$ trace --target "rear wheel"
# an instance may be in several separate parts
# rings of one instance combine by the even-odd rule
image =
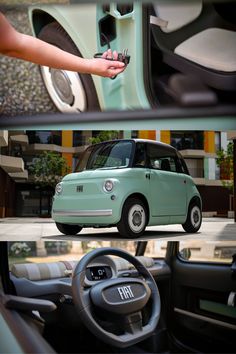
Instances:
[[[201,209],[198,203],[194,202],[189,205],[188,213],[186,221],[182,226],[185,231],[189,233],[194,233],[198,231],[200,229],[202,221],[202,214]]]
[[[125,237],[129,237],[134,238],[141,236],[144,232],[147,224],[147,212],[145,204],[140,200],[136,198],[129,198],[125,203],[122,210],[122,214],[121,219],[117,225],[118,230],[121,235]]]
[[[75,72],[49,68],[45,66],[41,66],[40,68],[43,80],[49,94],[53,102],[59,111],[66,113],[76,113],[88,110],[99,110],[99,105],[93,81],[90,75],[86,74],[81,75]],[[39,39],[56,46],[63,50],[75,55],[82,57],[81,54],[71,39],[62,27],[57,22],[52,22],[44,27],[39,34]]]
[[[56,222],[56,225],[59,231],[64,234],[67,235],[75,235],[79,233],[82,229],[83,228],[78,225],[71,225],[59,223]]]

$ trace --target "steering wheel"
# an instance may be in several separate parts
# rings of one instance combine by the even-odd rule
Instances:
[[[160,315],[161,306],[159,292],[155,281],[150,273],[144,265],[137,259],[128,253],[122,250],[114,248],[99,248],[85,255],[78,263],[73,274],[72,281],[72,292],[74,302],[80,317],[87,328],[96,336],[111,345],[121,348],[125,348],[141,341],[150,336],[154,331],[157,325]],[[90,287],[86,286],[85,281],[86,268],[94,259],[106,255],[114,255],[123,258],[133,264],[140,276],[139,278],[118,278],[101,281]],[[103,323],[105,318],[111,322],[114,318],[114,325],[117,321],[121,325],[122,333],[115,331],[115,334],[103,328],[94,312],[99,313],[103,316]],[[144,320],[141,312],[150,299],[151,308],[149,318]]]

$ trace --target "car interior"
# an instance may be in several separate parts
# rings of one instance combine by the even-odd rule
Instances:
[[[92,353],[192,353],[198,352],[207,353],[234,353],[236,349],[235,337],[236,323],[235,297],[236,293],[236,277],[235,254],[230,262],[206,262],[190,261],[191,250],[185,248],[180,251],[179,242],[167,242],[165,258],[146,257],[144,252],[149,242],[138,242],[135,256],[121,249],[109,247],[95,249],[89,252],[79,261],[60,260],[56,262],[13,264],[9,272],[7,241],[0,243],[0,269],[3,289],[0,294],[0,314],[20,344],[23,352]]]
[[[150,23],[149,29],[146,34],[144,42],[148,44],[150,49],[146,64],[148,70],[146,74],[147,78],[146,82],[150,97],[154,105],[171,104],[179,104],[186,107],[203,106],[213,106],[219,104],[233,103],[236,89],[236,22],[234,14],[236,7],[236,1],[205,1],[201,0],[187,1],[168,1],[157,0],[151,5],[144,7],[145,21]]]

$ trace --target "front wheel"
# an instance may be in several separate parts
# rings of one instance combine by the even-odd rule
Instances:
[[[82,227],[78,225],[71,225],[59,223],[56,222],[56,225],[59,231],[64,234],[67,235],[75,235],[79,233],[82,229]]]
[[[136,198],[129,198],[125,203],[122,210],[122,214],[121,219],[117,225],[118,230],[121,235],[125,237],[129,237],[134,238],[141,236],[144,232],[146,227],[148,218],[147,217],[147,212],[145,204],[140,200]]]
[[[182,226],[185,231],[189,233],[195,233],[200,229],[202,221],[202,213],[200,208],[198,204],[196,203],[191,203],[189,206],[187,218],[185,222]]]
[[[68,71],[60,69],[55,69],[44,66],[40,67],[43,80],[50,97],[58,110],[64,113],[79,113],[85,111],[94,111],[100,109],[96,92],[91,75],[85,74],[81,75],[76,72]],[[82,57],[80,52],[64,29],[56,22],[52,22],[44,27],[39,34],[39,39],[58,47],[63,50],[77,56]]]

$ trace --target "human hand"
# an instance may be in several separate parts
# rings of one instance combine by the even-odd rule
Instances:
[[[112,78],[123,72],[125,68],[125,64],[117,60],[118,56],[118,55],[117,51],[112,52],[111,49],[110,49],[103,53],[101,58],[91,59],[89,59],[90,63],[89,62],[90,72],[92,74],[99,75],[99,76]]]

